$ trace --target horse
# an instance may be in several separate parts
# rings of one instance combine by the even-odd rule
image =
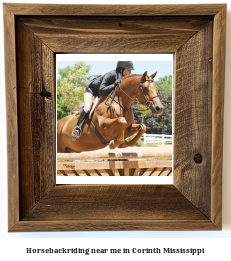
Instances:
[[[142,74],[133,74],[123,77],[120,84],[108,95],[104,95],[100,96],[92,117],[93,129],[89,125],[85,123],[82,128],[82,135],[77,140],[73,141],[71,135],[72,131],[76,125],[78,115],[70,115],[63,118],[57,122],[57,152],[59,153],[68,152],[66,153],[74,152],[79,153],[85,151],[89,151],[101,149],[109,145],[110,150],[118,147],[121,148],[125,148],[129,146],[134,146],[142,135],[146,132],[146,128],[145,124],[133,124],[134,114],[130,107],[137,97],[140,104],[145,104],[148,110],[149,108],[153,115],[160,115],[164,108],[157,94],[158,87],[153,80],[157,73],[157,71],[148,77],[147,71]],[[137,134],[129,141],[124,140],[133,135]],[[94,127],[98,131],[98,137],[95,132],[94,132]]]

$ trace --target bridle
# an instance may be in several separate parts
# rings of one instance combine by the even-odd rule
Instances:
[[[135,101],[135,99],[131,98],[120,86],[120,84],[118,84],[115,89],[110,92],[110,93],[107,97],[105,103],[106,105],[114,110],[115,110],[112,104],[113,101],[120,105],[123,109],[128,110],[126,111],[130,110],[132,105]],[[117,87],[130,99],[133,101],[129,109],[124,108],[120,102],[115,100],[114,98],[115,98],[116,89]],[[139,88],[137,88],[136,94],[136,98],[137,96],[138,90],[141,89],[142,94],[146,102],[144,103],[138,102],[138,104],[145,105],[146,105],[147,109],[145,110],[149,110],[151,105],[152,105],[152,100],[160,96],[156,95],[152,97],[149,99],[147,99],[146,95],[144,93],[144,88],[141,84],[147,81],[154,82],[153,79],[145,79],[145,81],[142,81],[142,78],[139,83]],[[111,98],[111,102],[109,103],[107,103],[107,101],[110,97]],[[113,91],[114,91],[114,93],[112,97],[111,95]],[[135,110],[142,111],[139,109],[133,109]],[[145,111],[144,109],[143,111]]]
[[[151,101],[155,98],[159,97],[160,96],[156,95],[152,97],[148,100],[145,94],[144,93],[144,87],[141,86],[142,82],[143,84],[144,82],[143,83],[140,79],[139,86],[140,90],[141,89],[143,96],[146,101],[146,103],[140,103],[139,101],[139,104],[145,105],[149,108],[151,104]],[[145,83],[146,82],[147,81],[154,82],[153,79],[146,79]],[[138,88],[137,91],[138,93]]]

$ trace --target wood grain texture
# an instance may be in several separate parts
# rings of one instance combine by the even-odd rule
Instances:
[[[137,18],[129,17],[75,17],[50,17],[22,17],[18,19],[35,34],[45,44],[53,51],[62,53],[65,48],[65,52],[91,52],[100,53],[109,52],[114,53],[127,52],[132,53],[143,52],[147,53],[160,52],[175,52],[184,43],[205,26],[208,22],[212,20],[212,16],[207,16],[200,18],[194,16],[190,17],[185,16],[179,17],[135,17]]]
[[[150,220],[130,220],[132,221],[124,220],[83,220],[79,221],[73,220],[65,220],[59,221],[53,220],[55,221],[21,221],[15,225],[10,232],[35,232],[48,231],[55,232],[59,231],[64,232],[69,231],[73,232],[74,231],[154,231],[195,231],[202,230],[204,231],[219,230],[213,223],[208,220]]]
[[[217,228],[172,185],[159,185],[155,186],[145,185],[128,185],[122,186],[110,185],[87,186],[82,185],[78,186],[67,186],[60,185],[51,190],[47,196],[43,198],[35,208],[18,224],[12,230],[12,232],[29,231],[95,231],[99,230],[103,231],[154,230],[160,231],[165,230],[217,230]]]
[[[5,80],[6,96],[7,116],[6,114],[7,122],[7,148],[8,174],[8,213],[9,217],[8,224],[8,228],[11,229],[19,220],[19,191],[18,187],[19,177],[19,166],[18,143],[18,137],[17,100],[16,66],[15,39],[15,33],[14,14],[5,6],[3,6],[4,24],[4,35],[5,57],[8,59],[5,59]]]
[[[185,15],[189,16],[196,15],[204,16],[209,15],[216,15],[225,4],[204,4],[168,5],[70,5],[48,4],[25,4],[5,3],[4,5],[8,7],[16,15],[46,15],[69,16],[73,15],[80,16],[138,16],[142,15],[149,16],[178,16]]]
[[[36,220],[40,221],[59,220],[134,220],[158,220],[162,219],[167,220],[177,219],[186,220],[207,220],[207,218],[196,208],[172,185],[126,185],[122,186],[114,185],[98,185],[88,186],[84,185],[80,186],[62,185],[58,185],[43,198],[23,220],[24,221],[31,221]],[[175,212],[176,202],[178,206]],[[52,213],[56,213],[55,217]]]
[[[46,5],[4,4],[7,106],[8,120],[8,141],[9,175],[9,231],[25,231],[122,230],[221,230],[221,181],[222,145],[218,138],[222,138],[223,108],[224,68],[224,46],[226,5],[182,5],[122,6],[112,6],[107,6],[71,5]],[[79,185],[55,186],[55,179],[55,124],[55,53],[73,51],[93,53],[102,49],[104,53],[120,52],[121,48],[120,41],[124,52],[131,52],[131,43],[133,53],[176,52],[175,83],[175,120],[174,185],[169,186],[149,185],[89,185],[83,186]],[[202,163],[196,163],[199,159],[198,154],[202,155]],[[219,88],[223,88],[219,98]],[[91,16],[95,16],[95,24]],[[73,21],[77,22],[73,28]],[[116,169],[111,169],[116,173]]]
[[[177,51],[176,56],[175,99],[175,126],[174,133],[175,137],[174,144],[174,183],[179,190],[197,207],[206,215],[210,218],[211,186],[211,152],[212,130],[211,114],[212,102],[212,66],[213,48],[212,44],[213,28],[213,24],[211,21],[207,26],[202,29]],[[202,163],[195,163],[194,156],[198,154],[202,157]]]
[[[17,20],[16,22],[17,40],[17,55],[18,87],[19,132],[20,154],[20,218],[27,214],[33,207],[55,184],[55,179],[54,175],[55,167],[55,113],[55,93],[53,77],[54,71],[54,55],[27,27]]]
[[[212,122],[213,126],[212,131],[212,155],[211,178],[212,193],[211,196],[212,200],[211,207],[211,219],[218,227],[222,226],[222,176],[223,134],[224,116],[224,100],[225,78],[225,62],[226,32],[226,14],[227,10],[226,5],[214,18],[213,56],[213,94],[212,101],[213,99],[212,114]]]

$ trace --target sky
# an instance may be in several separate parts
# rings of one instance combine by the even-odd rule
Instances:
[[[87,64],[91,64],[92,66],[90,73],[90,75],[102,75],[116,68],[117,60],[129,60],[133,62],[134,68],[135,70],[132,71],[132,73],[137,74],[142,74],[146,71],[148,71],[148,75],[150,75],[157,71],[157,74],[154,81],[158,81],[159,78],[173,74],[173,55],[171,54],[126,54],[112,54],[108,55],[102,54],[56,54],[56,74],[57,78],[59,77],[58,70],[74,65],[77,61],[83,61]]]

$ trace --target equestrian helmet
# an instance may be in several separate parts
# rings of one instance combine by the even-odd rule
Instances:
[[[133,64],[132,61],[118,61],[116,69],[117,67],[117,69],[120,68],[126,69],[125,68],[132,70],[136,70],[133,68]]]

